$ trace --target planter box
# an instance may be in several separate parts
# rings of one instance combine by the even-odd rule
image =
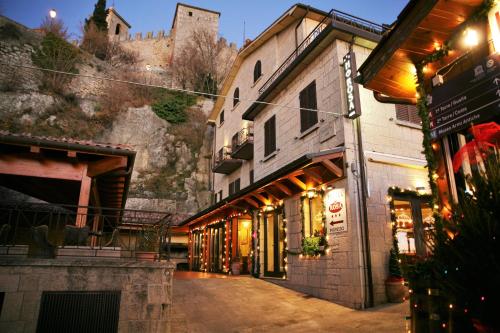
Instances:
[[[135,258],[140,261],[155,261],[155,260],[157,257],[158,253],[154,252],[140,251],[136,251],[135,254]]]
[[[67,257],[81,257],[90,258],[94,257],[99,258],[114,258],[119,259],[121,256],[121,247],[109,247],[95,248],[87,246],[65,246],[63,247],[59,247],[57,253],[56,258]]]

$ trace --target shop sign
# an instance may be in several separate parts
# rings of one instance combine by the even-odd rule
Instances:
[[[433,88],[432,95],[429,99],[430,122],[431,136],[433,140],[461,130],[466,128],[473,124],[481,123],[500,114],[500,56],[497,54],[492,54],[470,68],[466,70],[456,77],[440,86]]]
[[[326,221],[326,226],[330,233],[339,233],[347,231],[346,206],[345,199],[345,188],[339,188],[337,189],[333,189],[326,192],[324,198]]]
[[[344,76],[346,84],[347,113],[346,117],[352,119],[358,118],[361,114],[359,98],[358,84],[354,82],[354,77],[357,73],[357,69],[355,57],[355,53],[351,50],[350,52],[343,57]]]

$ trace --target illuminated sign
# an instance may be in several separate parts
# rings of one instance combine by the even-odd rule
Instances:
[[[500,2],[496,1],[497,2],[494,2],[492,7],[488,15],[488,19],[492,38],[494,47],[496,52],[500,52]]]
[[[344,76],[346,84],[347,111],[346,118],[354,119],[360,116],[361,114],[359,98],[358,84],[354,82],[354,76],[356,75],[357,71],[355,56],[354,52],[351,51],[343,57]]]
[[[324,203],[326,210],[325,214],[326,216],[326,225],[329,230],[329,233],[339,233],[347,231],[346,208],[345,199],[345,189],[341,188],[337,188],[326,192],[324,196]]]

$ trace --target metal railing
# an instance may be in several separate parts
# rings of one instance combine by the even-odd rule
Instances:
[[[261,95],[290,65],[320,34],[326,26],[326,21],[330,18],[333,11],[330,11],[322,20],[311,32],[297,47],[286,59],[281,65],[262,86],[259,90],[259,95]]]
[[[253,128],[254,127],[251,126],[244,128],[239,131],[233,136],[232,141],[232,152],[234,152],[241,146],[246,143],[253,143],[254,134],[253,132]]]
[[[231,147],[229,146],[223,146],[217,153],[215,156],[214,163],[214,167],[216,167],[226,160],[230,160],[232,159],[231,154]]]
[[[382,26],[366,20],[337,10],[331,10],[311,32],[285,60],[281,65],[262,86],[259,90],[259,95],[260,95],[269,88],[274,81],[297,59],[321,33],[327,26],[327,21],[331,18],[332,24],[336,22],[342,23],[354,28],[378,35],[381,35],[384,31],[384,27]]]
[[[88,206],[58,205],[44,204],[18,204],[0,203],[0,255],[9,255],[48,258],[73,257],[93,257],[124,258],[142,260],[157,260],[162,258],[169,259],[170,253],[171,221],[171,214],[166,212],[108,208]]]

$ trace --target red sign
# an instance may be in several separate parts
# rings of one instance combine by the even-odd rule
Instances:
[[[329,211],[333,213],[336,213],[342,210],[343,206],[344,205],[340,202],[333,202],[329,207]]]

